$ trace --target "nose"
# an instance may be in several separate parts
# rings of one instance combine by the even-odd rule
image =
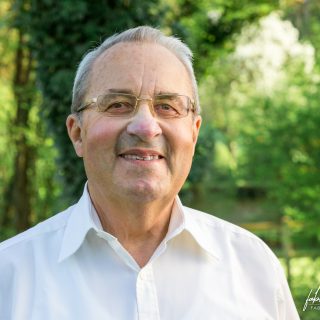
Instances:
[[[127,127],[127,132],[132,135],[138,136],[142,141],[149,141],[163,132],[157,120],[153,114],[151,105],[149,105],[150,101],[140,101],[139,105],[135,114],[130,120],[130,122]]]

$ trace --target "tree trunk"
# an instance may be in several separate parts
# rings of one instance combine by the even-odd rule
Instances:
[[[15,148],[14,172],[7,186],[5,193],[5,200],[3,221],[3,226],[8,228],[13,229],[17,232],[27,229],[31,224],[31,196],[30,191],[32,184],[32,172],[34,172],[34,149],[29,142],[27,137],[27,133],[29,129],[29,115],[34,97],[34,81],[32,77],[33,67],[31,52],[28,46],[28,39],[21,29],[18,30],[19,35],[15,59],[15,72],[13,82],[13,88],[16,105],[16,113],[12,128],[13,136],[13,140]]]

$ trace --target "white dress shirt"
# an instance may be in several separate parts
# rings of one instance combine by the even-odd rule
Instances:
[[[104,232],[86,189],[77,204],[21,234],[0,244],[0,320],[7,320],[90,320],[211,320],[274,320],[278,319],[295,320],[299,318],[281,267],[276,257],[262,241],[252,234],[236,226],[210,215],[182,206],[177,196],[172,212],[168,233],[145,267],[141,268],[113,235]]]

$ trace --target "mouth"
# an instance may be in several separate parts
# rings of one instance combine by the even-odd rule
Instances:
[[[120,155],[120,157],[121,157],[128,160],[136,160],[149,161],[162,159],[163,157],[157,155],[143,156],[127,154],[125,155]]]
[[[136,149],[134,150],[128,150],[118,155],[122,158],[128,160],[148,161],[152,161],[164,159],[164,156],[158,152],[157,152],[153,150],[141,150]]]

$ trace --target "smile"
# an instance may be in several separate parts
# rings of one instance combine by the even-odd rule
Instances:
[[[138,160],[147,161],[158,160],[164,157],[161,156],[159,155],[149,155],[145,156],[130,154],[126,154],[122,155],[119,155],[125,159],[130,160]]]
[[[121,158],[122,158],[129,161],[155,161],[159,160],[164,159],[164,156],[159,152],[160,151],[143,148],[131,148],[133,149],[122,150],[124,151],[118,154]]]

